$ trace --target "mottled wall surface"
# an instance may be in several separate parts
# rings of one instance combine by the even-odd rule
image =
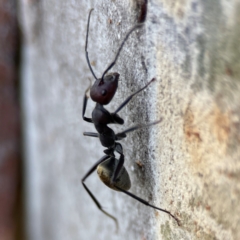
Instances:
[[[240,239],[239,226],[240,222],[239,145],[240,138],[239,109],[240,50],[239,39],[240,3],[236,1],[151,1],[145,6],[143,1],[50,1],[22,1],[20,14],[25,40],[23,55],[23,104],[25,111],[25,151],[27,171],[26,181],[27,191],[28,235],[30,239],[195,239]],[[112,111],[129,95],[143,86],[154,76],[157,80],[148,89],[134,98],[120,114],[125,120],[125,126],[112,126],[116,131],[120,131],[140,122],[145,123],[164,118],[159,125],[129,134],[127,139],[123,141],[126,167],[129,171],[132,182],[131,192],[158,206],[169,210],[181,220],[181,226],[177,226],[176,222],[166,214],[150,209],[122,194],[107,189],[94,174],[85,182],[107,211],[114,214],[120,225],[118,234],[115,233],[114,222],[102,214],[96,207],[81,185],[81,178],[103,154],[103,149],[97,139],[82,136],[83,131],[94,131],[93,126],[83,121],[81,117],[83,94],[89,83],[88,78],[93,79],[87,67],[84,51],[86,25],[88,10],[94,7],[89,38],[89,58],[98,77],[114,57],[118,47],[126,33],[134,24],[146,18],[146,22],[142,29],[134,32],[126,44],[113,71],[121,73],[118,92],[109,107]],[[90,103],[87,112],[87,117],[91,114],[94,104]]]
[[[159,233],[163,239],[240,239],[240,191],[239,177],[240,173],[240,150],[239,146],[240,136],[240,126],[239,122],[240,110],[240,77],[239,73],[240,65],[240,46],[239,42],[240,36],[239,26],[240,16],[240,3],[237,1],[229,3],[225,1],[164,1],[160,3],[153,3],[149,15],[152,22],[149,32],[153,32],[154,45],[151,54],[156,51],[155,57],[152,63],[156,62],[155,72],[161,79],[154,100],[157,104],[158,114],[163,114],[166,120],[160,130],[158,150],[160,162],[155,163],[158,170],[156,176],[157,182],[156,189],[162,192],[160,199],[168,205],[177,206],[177,212],[182,221],[182,228],[178,231],[175,226],[159,219]]]

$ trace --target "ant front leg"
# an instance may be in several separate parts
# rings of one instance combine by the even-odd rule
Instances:
[[[145,86],[136,92],[130,95],[117,109],[113,114],[112,112],[112,115],[116,115],[118,111],[119,112],[123,107],[125,107],[128,103],[134,96],[142,91],[148,87],[152,82],[156,80],[154,77],[152,80],[148,82]]]
[[[84,116],[85,114],[86,109],[87,105],[87,103],[89,96],[87,94],[89,91],[91,87],[91,82],[90,80],[90,84],[89,86],[86,90],[84,95],[83,102],[82,116],[83,120],[88,122],[93,123],[92,119],[90,118],[88,118]]]

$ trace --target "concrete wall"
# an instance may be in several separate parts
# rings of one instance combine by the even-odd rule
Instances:
[[[24,113],[26,171],[27,228],[29,239],[37,240],[44,239],[187,239],[240,239],[240,182],[240,150],[239,146],[240,138],[240,96],[239,91],[240,81],[240,27],[240,1],[173,1],[155,0],[148,3],[146,9],[141,1],[65,1],[21,1],[19,13],[23,29],[24,42],[23,57],[22,86]],[[92,6],[95,10],[92,15],[91,28],[89,39],[89,55],[95,72],[98,77],[114,57],[121,40],[132,26],[144,18],[144,13],[147,8],[146,24],[142,29],[132,34],[125,46],[113,71],[119,71],[121,80],[117,94],[108,109],[113,111],[126,97],[143,86],[154,76],[158,79],[147,90],[137,96],[120,114],[125,120],[125,125],[120,127],[113,126],[116,132],[138,123],[145,123],[164,118],[159,125],[129,134],[127,139],[123,141],[126,165],[132,181],[131,192],[160,207],[167,209],[180,218],[181,224],[180,228],[168,215],[151,209],[120,193],[112,191],[103,185],[94,173],[87,181],[87,185],[106,209],[117,217],[120,227],[119,232],[115,234],[115,226],[112,220],[103,215],[96,207],[82,187],[80,180],[87,171],[104,153],[98,139],[83,137],[82,131],[94,131],[93,126],[83,121],[81,117],[83,94],[89,83],[88,78],[93,79],[86,63],[84,52],[85,36],[88,11]],[[90,104],[87,113],[89,117],[95,104]]]

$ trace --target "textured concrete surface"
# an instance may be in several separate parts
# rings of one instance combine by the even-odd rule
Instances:
[[[22,1],[20,14],[25,40],[25,47],[23,53],[23,103],[25,110],[25,152],[27,172],[26,182],[27,186],[28,231],[29,239],[207,239],[240,239],[239,176],[239,127],[239,81],[240,77],[239,16],[240,6],[238,1],[229,2],[223,1],[150,1],[147,8],[138,1],[50,1]],[[113,58],[118,46],[128,30],[138,21],[144,18],[144,13],[147,9],[146,25],[140,30],[132,34],[113,70],[119,72],[121,76],[118,92],[108,108],[113,110],[129,95],[147,83],[154,76],[158,80],[145,91],[134,99],[120,114],[126,121],[124,128],[113,126],[115,130],[119,131],[140,122],[150,122],[162,117],[163,121],[157,126],[130,134],[123,142],[126,163],[132,182],[131,191],[156,205],[169,210],[181,219],[181,228],[166,214],[152,210],[122,194],[106,188],[93,173],[86,183],[106,209],[117,217],[120,227],[118,234],[115,233],[115,224],[98,210],[81,185],[80,179],[103,154],[98,140],[81,136],[83,131],[94,131],[93,126],[81,120],[82,100],[83,94],[89,83],[88,78],[92,78],[87,66],[84,53],[85,34],[88,11],[94,6],[89,39],[89,55],[96,74],[100,75]],[[88,106],[87,116],[91,114],[94,104]]]

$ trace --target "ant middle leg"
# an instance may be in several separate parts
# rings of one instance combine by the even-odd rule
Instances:
[[[126,134],[133,131],[143,128],[146,128],[157,124],[161,122],[162,121],[162,117],[160,120],[152,122],[153,123],[145,124],[138,124],[125,130],[122,132],[116,134],[116,140],[121,140],[127,136]]]
[[[98,133],[88,132],[84,132],[83,135],[86,136],[94,137],[98,138],[99,136],[99,134]]]
[[[138,124],[125,130],[122,132],[116,134],[115,137],[115,141],[117,141],[121,140],[127,136],[126,134],[133,131],[143,128],[146,128],[157,124],[161,122],[162,121],[162,117],[160,120],[152,122],[153,123],[145,124]],[[98,138],[99,137],[99,133],[88,132],[84,132],[83,135],[86,136],[94,137]],[[122,146],[118,143],[117,142],[115,149],[113,149],[120,153],[121,154],[119,151],[122,151],[120,150],[118,151],[117,149],[118,145]],[[105,151],[109,150],[110,151],[109,149],[105,150]],[[106,154],[108,153],[106,152],[105,152]],[[122,149],[121,147],[120,149]],[[110,155],[109,153],[108,155]]]

